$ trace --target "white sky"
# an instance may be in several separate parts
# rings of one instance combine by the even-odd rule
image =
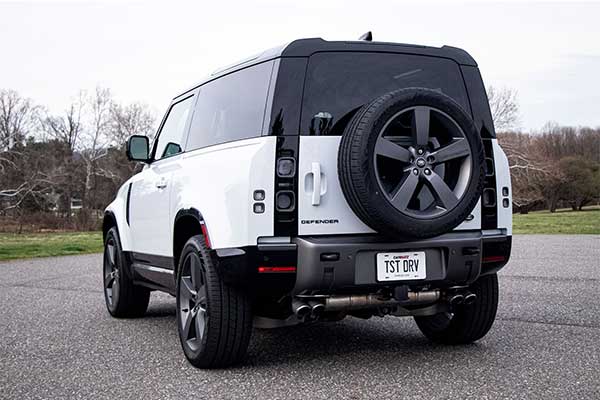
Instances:
[[[92,89],[97,85],[110,87],[119,101],[144,101],[161,113],[173,96],[216,69],[268,48],[302,37],[322,37],[329,40],[353,40],[366,31],[372,30],[375,40],[411,43],[438,46],[445,44],[465,48],[478,61],[485,83],[517,89],[521,108],[521,126],[526,129],[538,129],[550,119],[562,124],[600,126],[600,3],[543,3],[539,2],[467,3],[446,3],[365,0],[359,1],[287,1],[280,0],[187,2],[165,1],[161,3],[113,1],[95,2],[71,1],[58,3],[49,1],[11,3],[0,0],[0,88],[14,89],[55,111],[61,111],[80,89]]]

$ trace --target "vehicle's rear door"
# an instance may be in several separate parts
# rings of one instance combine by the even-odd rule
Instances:
[[[412,87],[422,87],[439,91],[451,97],[470,114],[469,102],[458,64],[448,59],[404,54],[344,52],[329,53],[324,52],[314,54],[309,58],[305,81],[301,115],[298,166],[298,235],[338,234],[357,234],[373,232],[354,213],[346,201],[338,179],[337,160],[341,136],[347,124],[356,111],[371,100],[396,89]],[[480,229],[479,204],[470,218],[456,229]]]

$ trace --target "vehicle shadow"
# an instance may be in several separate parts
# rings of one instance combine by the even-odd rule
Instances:
[[[382,319],[376,317],[366,320],[349,317],[342,321],[334,323],[322,323],[269,330],[254,329],[247,362],[252,368],[288,364],[313,364],[317,362],[334,363],[342,359],[349,361],[361,362],[365,365],[387,362],[394,364],[427,360],[431,362],[439,358],[457,361],[463,358],[472,357],[478,353],[484,355],[487,347],[477,343],[464,346],[446,346],[432,343],[419,332],[411,318],[386,317]]]
[[[489,347],[480,343],[461,346],[446,346],[432,343],[421,334],[411,318],[388,317],[382,318],[374,317],[368,320],[349,317],[339,322],[324,322],[273,329],[253,329],[247,358],[243,364],[233,369],[256,368],[270,368],[284,365],[307,366],[318,368],[321,363],[325,365],[343,360],[345,362],[359,362],[365,365],[385,363],[396,364],[407,364],[417,362],[433,362],[438,361],[454,363],[464,359],[483,357],[490,351]],[[152,302],[144,319],[150,323],[158,323],[166,329],[176,330],[174,299],[162,300],[158,302]]]

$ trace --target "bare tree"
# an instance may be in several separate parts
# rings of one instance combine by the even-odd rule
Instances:
[[[109,89],[97,87],[93,95],[86,98],[89,111],[89,119],[85,128],[81,133],[80,148],[79,153],[85,165],[85,176],[84,191],[82,194],[82,202],[84,211],[89,211],[92,207],[92,200],[90,194],[92,191],[98,171],[98,161],[107,155],[110,142],[108,134],[110,126],[110,111],[113,103],[112,96]]]
[[[132,163],[127,160],[124,149],[126,139],[133,135],[144,135],[152,138],[154,131],[155,118],[154,114],[147,105],[138,102],[127,105],[112,103],[110,128],[108,133],[111,144],[108,155],[99,164],[98,175],[102,176],[110,180],[114,185],[119,186],[139,169],[139,164]]]
[[[153,137],[155,119],[154,114],[146,104],[137,102],[125,106],[117,104],[113,104],[111,111],[111,135],[115,145],[119,146],[123,145],[128,138],[133,135],[144,135],[149,137]]]
[[[519,108],[517,100],[517,92],[514,90],[506,87],[498,89],[492,86],[488,86],[487,92],[493,119],[496,131],[503,132],[515,130],[518,126],[519,122]]]
[[[35,122],[35,115],[37,108],[30,99],[21,97],[15,90],[0,90],[0,150],[7,151],[14,147],[15,144],[24,140],[26,136],[32,128]]]
[[[57,116],[48,115],[41,121],[48,135],[61,142],[66,143],[71,150],[74,150],[78,144],[79,137],[83,128],[82,117],[86,99],[85,91],[80,91],[77,99],[75,99],[65,111],[63,115]]]

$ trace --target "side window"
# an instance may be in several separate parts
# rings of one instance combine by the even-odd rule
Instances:
[[[189,97],[181,101],[172,105],[165,121],[159,134],[154,154],[154,159],[156,160],[172,156],[181,152],[185,133],[185,126],[191,107],[193,97]]]
[[[238,140],[260,136],[262,132],[263,123],[273,62],[265,62],[233,73],[205,84],[200,89],[191,125],[187,146],[187,150],[192,150],[212,145]]]

